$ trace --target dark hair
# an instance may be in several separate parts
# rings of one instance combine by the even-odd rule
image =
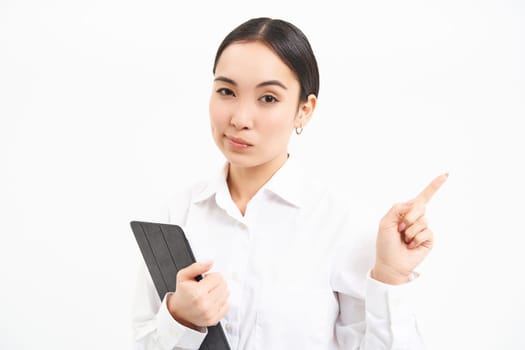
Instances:
[[[310,94],[314,94],[317,98],[319,91],[319,74],[317,62],[313,51],[307,38],[301,30],[292,24],[282,20],[262,17],[248,20],[237,27],[227,35],[218,48],[215,59],[213,69],[214,75],[219,58],[223,51],[232,43],[244,41],[259,41],[264,43],[270,47],[296,75],[300,84],[300,94],[299,98],[300,102],[304,102]]]

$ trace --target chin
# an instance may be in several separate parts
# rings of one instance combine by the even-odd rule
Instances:
[[[233,154],[229,153],[231,154],[225,154],[226,158],[230,164],[231,164],[237,167],[241,167],[248,168],[257,166],[262,164],[263,163],[252,156]]]
[[[230,164],[236,167],[241,168],[252,168],[264,166],[268,166],[272,167],[281,161],[278,160],[279,157],[260,157],[262,156],[257,157],[253,155],[240,154],[236,154],[228,153],[230,154],[225,154],[226,158]]]

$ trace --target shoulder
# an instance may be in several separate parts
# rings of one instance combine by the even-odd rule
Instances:
[[[205,180],[199,180],[201,181],[196,181],[184,187],[180,187],[172,191],[169,197],[168,202],[168,221],[175,224],[184,225],[186,218],[187,213],[192,202],[195,198],[205,191],[209,183]]]
[[[187,214],[192,204],[212,196],[216,191],[220,183],[224,182],[226,165],[222,164],[216,169],[209,169],[209,171],[195,176],[189,184],[183,187],[175,186],[168,198],[168,212],[169,222],[174,224],[185,225]]]

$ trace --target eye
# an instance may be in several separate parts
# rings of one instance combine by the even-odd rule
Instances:
[[[265,95],[261,97],[260,100],[261,101],[265,103],[275,103],[279,101],[273,96],[271,95]]]
[[[235,96],[234,92],[230,89],[226,88],[221,88],[216,91],[219,95],[224,96]]]

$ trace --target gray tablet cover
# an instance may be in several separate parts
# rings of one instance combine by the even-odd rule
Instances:
[[[179,270],[186,267],[196,261],[190,246],[181,227],[177,225],[139,221],[132,221],[130,224],[135,237],[145,262],[161,300],[167,292],[175,291],[176,287],[176,275]],[[215,326],[208,327],[208,333],[201,346],[200,349],[205,350],[229,350],[230,348],[220,323]],[[196,280],[203,279],[199,275]]]

